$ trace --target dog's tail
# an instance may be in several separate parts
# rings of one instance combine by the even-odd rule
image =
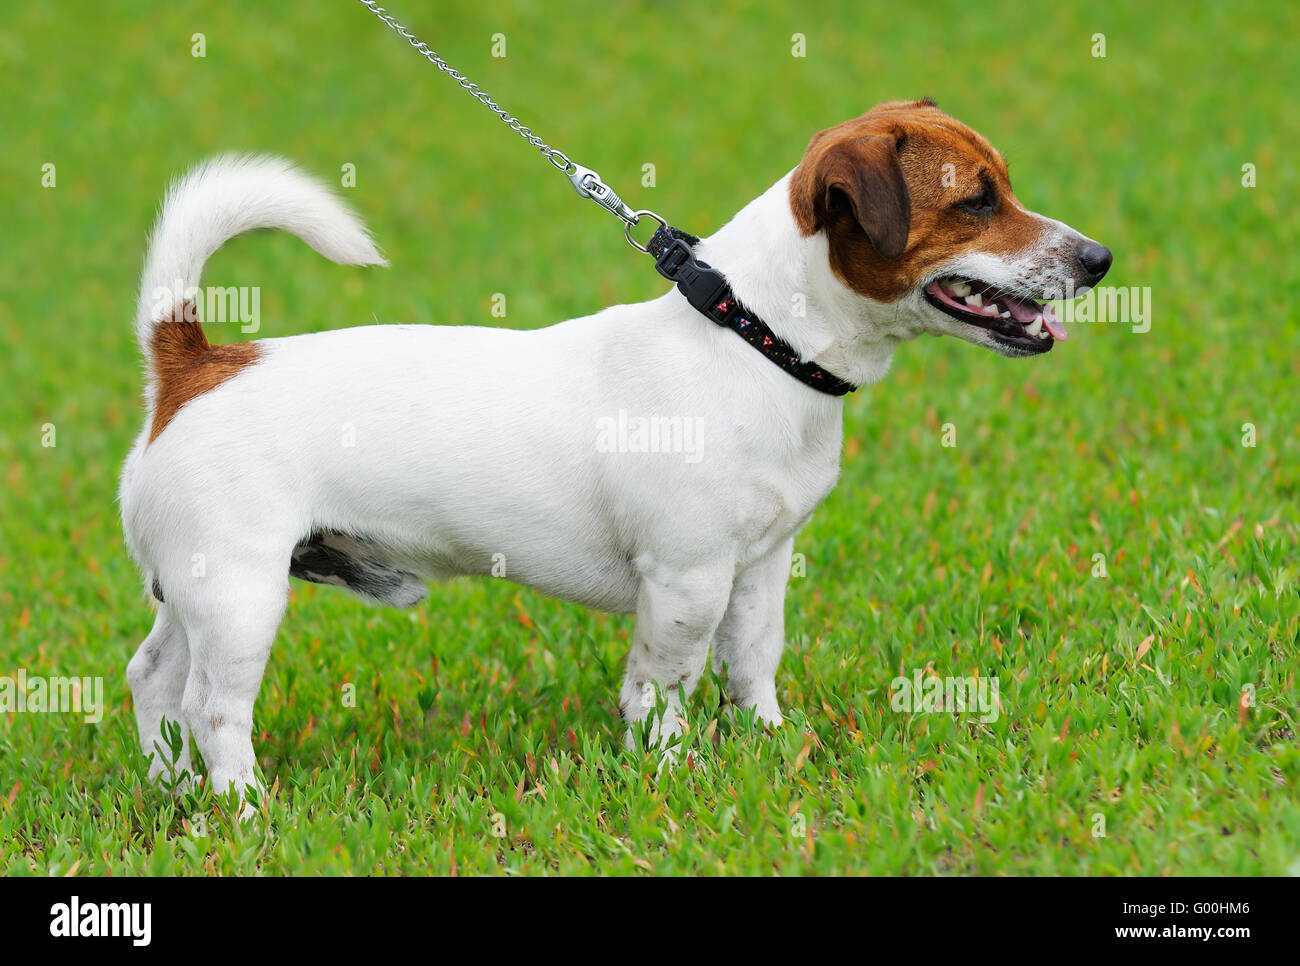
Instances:
[[[194,298],[205,261],[227,240],[246,231],[259,228],[279,228],[296,235],[321,254],[337,263],[359,265],[387,265],[361,221],[320,182],[300,171],[283,159],[264,156],[219,156],[199,165],[170,187],[150,240],[142,277],[136,324],[137,339],[148,358],[156,325],[175,316],[178,308]]]

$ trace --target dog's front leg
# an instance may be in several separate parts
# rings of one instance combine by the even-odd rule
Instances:
[[[657,568],[642,575],[632,647],[619,705],[628,727],[627,742],[630,748],[634,741],[633,726],[653,714],[657,690],[662,692],[667,704],[662,716],[651,722],[650,739],[663,748],[682,730],[678,716],[684,701],[696,686],[706,666],[709,644],[725,611],[735,567],[729,562],[683,570]]]
[[[769,726],[779,725],[783,720],[776,696],[775,678],[784,647],[784,599],[791,566],[793,537],[736,576],[726,612],[717,631],[713,655],[714,670],[720,673],[727,668],[727,696],[736,707],[755,709],[758,720]]]

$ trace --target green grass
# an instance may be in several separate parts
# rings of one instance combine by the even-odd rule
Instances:
[[[279,152],[328,177],[355,163],[358,187],[348,192],[393,260],[385,273],[336,267],[287,236],[239,238],[209,263],[208,284],[262,286],[263,336],[381,321],[488,321],[493,292],[508,295],[507,325],[526,328],[661,293],[664,284],[535,152],[353,4],[24,4],[0,28],[0,366],[0,675],[103,675],[108,713],[97,726],[68,715],[0,715],[0,869],[17,874],[558,873],[1271,874],[1300,871],[1300,756],[1297,752],[1298,542],[1297,168],[1300,15],[1286,3],[1170,3],[1163,14],[1112,3],[843,4],[816,14],[773,3],[643,4],[617,15],[606,4],[489,6],[397,3],[395,13],[548,140],[600,172],[632,202],[707,234],[797,162],[809,135],[885,99],[930,94],[1007,153],[1020,199],[1107,242],[1117,255],[1109,284],[1151,287],[1152,330],[1091,324],[1041,361],[1011,362],[952,341],[926,340],[900,350],[888,379],[849,398],[843,479],[796,543],[808,574],[792,581],[779,694],[790,720],[772,735],[719,715],[719,684],[706,680],[690,706],[690,762],[657,780],[653,755],[622,750],[615,700],[632,620],[588,612],[497,581],[454,581],[412,613],[370,609],[336,591],[297,584],[257,706],[255,743],[269,784],[268,821],[234,828],[221,802],[171,799],[144,782],[123,668],[152,621],[115,515],[116,475],[142,417],[131,321],[145,234],[166,181],[199,158],[230,149]],[[890,679],[929,666],[939,675],[996,675],[1004,714],[987,726],[964,714],[900,714],[889,709]],[[807,34],[808,57],[789,56],[792,33]],[[658,187],[639,188],[643,163],[657,165]],[[206,33],[207,58],[190,56],[192,33]],[[493,33],[506,34],[508,57],[489,56]],[[1107,58],[1089,55],[1095,32],[1106,33]],[[56,164],[57,187],[40,187],[44,163]],[[1244,163],[1256,164],[1258,186],[1241,186]],[[42,447],[43,424],[56,425],[57,447]]]

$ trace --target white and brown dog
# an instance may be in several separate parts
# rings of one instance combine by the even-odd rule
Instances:
[[[136,325],[148,368],[146,423],[125,465],[119,496],[127,541],[158,604],[156,623],[128,666],[142,747],[159,774],[164,717],[192,731],[217,791],[257,784],[251,733],[254,703],[288,596],[289,576],[342,585],[377,603],[409,607],[425,596],[425,581],[495,573],[568,601],[637,617],[620,703],[629,724],[653,716],[657,689],[667,697],[667,712],[648,725],[664,745],[679,730],[677,711],[702,674],[712,645],[714,667],[727,670],[729,699],[771,724],[782,720],[774,681],[784,645],[783,604],[794,538],[837,482],[842,438],[842,400],[794,379],[735,334],[704,319],[678,291],[533,331],[434,325],[378,325],[224,346],[209,345],[190,297],[206,259],[228,238],[255,227],[285,228],[339,264],[385,264],[361,223],[322,186],[277,159],[215,159],[172,187],[149,246]],[[1011,191],[1005,162],[983,137],[926,101],[889,103],[815,136],[799,165],[698,246],[699,257],[725,274],[737,298],[801,356],[854,385],[882,379],[897,345],[922,334],[951,335],[1011,357],[1044,353],[1067,334],[1043,298],[1087,290],[1110,267],[1109,251],[1061,223],[1025,210]],[[679,420],[699,429],[693,454],[597,444],[603,422],[640,418]]]

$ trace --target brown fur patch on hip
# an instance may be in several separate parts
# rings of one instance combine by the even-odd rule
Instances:
[[[255,342],[213,346],[209,343],[198,319],[196,303],[188,300],[176,307],[171,317],[157,323],[149,343],[148,360],[157,387],[149,442],[154,441],[184,404],[231,378],[260,357],[261,347]]]

